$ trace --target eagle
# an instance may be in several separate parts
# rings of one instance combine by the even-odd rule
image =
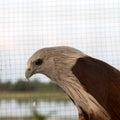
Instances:
[[[59,86],[61,87],[74,103],[77,108],[78,112],[78,119],[81,120],[120,120],[120,71],[115,68],[107,63],[101,60],[92,57],[74,48],[66,46],[54,46],[56,47],[51,47],[43,48],[35,52],[29,59],[27,63],[27,68],[25,74],[26,78],[28,79],[33,75],[37,73],[40,73],[45,75],[53,81]]]

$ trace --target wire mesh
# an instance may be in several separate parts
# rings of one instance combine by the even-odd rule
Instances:
[[[25,79],[24,74],[28,58],[37,50],[44,47],[53,46],[58,46],[62,45],[74,47],[92,56],[103,60],[114,66],[119,69],[120,69],[120,20],[120,0],[56,0],[0,0],[0,85],[1,89],[0,106],[0,120],[3,117],[9,120],[15,120],[22,119],[22,117],[31,116],[32,112],[31,109],[33,106],[34,99],[29,92],[24,95],[30,97],[26,101],[26,97],[17,100],[19,94],[15,91],[10,93],[11,96],[9,96],[9,89],[2,90],[3,83],[7,83],[7,86],[15,83],[20,79]],[[71,101],[50,101],[48,97],[44,100],[35,100],[38,113],[41,113],[46,116],[48,120],[70,119],[72,120],[77,119],[77,111]],[[37,77],[41,83],[42,82],[48,83],[49,79],[44,76],[38,75]],[[19,93],[22,97],[23,92]],[[60,95],[54,96],[56,97]],[[12,83],[7,82],[9,81]]]

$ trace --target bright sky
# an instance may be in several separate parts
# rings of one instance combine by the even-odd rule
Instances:
[[[104,60],[119,69],[120,69],[120,0],[0,0],[0,71],[0,76],[3,81],[10,80],[15,81],[19,78],[24,78],[24,72],[26,67],[26,63],[31,54],[37,50],[43,47],[53,46],[60,45],[68,45],[77,48],[82,51],[90,55]],[[36,76],[42,80],[40,81],[49,81],[40,75]]]

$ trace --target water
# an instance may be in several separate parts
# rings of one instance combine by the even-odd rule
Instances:
[[[73,103],[70,101],[64,102],[66,101],[46,101],[42,100],[36,101],[28,100],[26,101],[22,100],[24,101],[20,101],[13,99],[9,100],[0,100],[0,115],[1,117],[6,116],[7,118],[7,116],[11,117],[9,116],[16,117],[21,117],[28,116],[32,115],[32,111],[34,107],[38,112],[40,114],[47,116],[55,116],[68,117],[77,116],[77,110]],[[34,102],[34,106],[33,105]]]

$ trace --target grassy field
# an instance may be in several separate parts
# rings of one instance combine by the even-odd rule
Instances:
[[[35,100],[39,99],[52,100],[68,100],[69,99],[67,95],[63,92],[57,92],[59,91],[55,92],[56,91],[52,92],[47,91],[45,92],[0,92],[0,99],[16,99],[20,100],[33,99],[34,100],[35,98]]]

